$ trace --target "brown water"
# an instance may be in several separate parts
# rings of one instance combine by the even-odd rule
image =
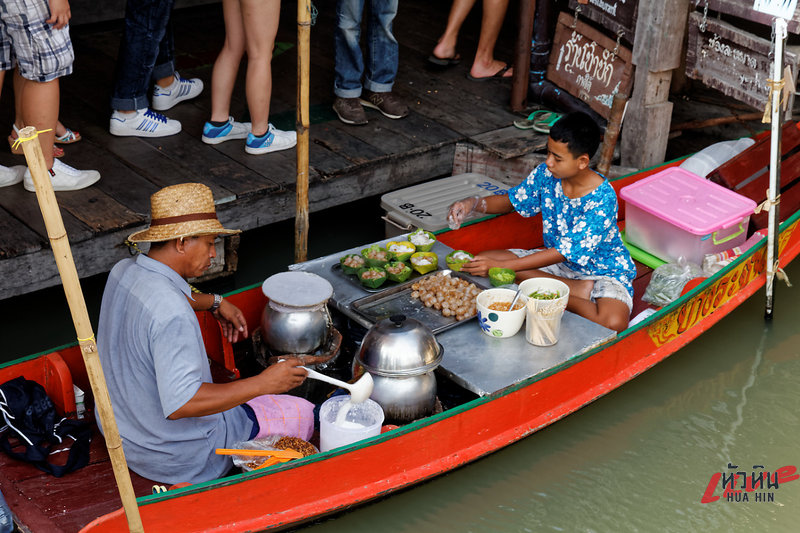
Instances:
[[[413,489],[303,528],[303,532],[536,532],[545,531],[590,532],[800,531],[800,480],[783,484],[772,492],[773,502],[699,502],[713,473],[728,471],[729,462],[750,473],[754,464],[771,471],[786,465],[800,465],[798,402],[797,386],[800,379],[800,287],[790,288],[778,285],[775,319],[770,325],[763,321],[763,293],[759,293],[694,342],[633,381],[552,426],[486,458]],[[3,361],[72,341],[74,336],[60,287],[28,296],[5,301],[0,315],[4,342]],[[382,237],[375,200],[369,200],[312,216],[310,256],[324,255],[351,245]],[[257,282],[291,262],[291,222],[263,231],[243,235],[240,270],[235,278],[211,285],[208,290],[229,290]],[[104,280],[102,275],[83,283],[91,315],[96,316]],[[786,271],[800,285],[799,260]],[[356,225],[354,219],[375,221]]]

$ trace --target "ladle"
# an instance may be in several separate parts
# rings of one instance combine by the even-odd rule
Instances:
[[[521,289],[522,288],[518,289],[510,305],[508,310],[511,311],[514,309],[514,306],[519,298],[521,294]]]
[[[359,380],[352,384],[347,383],[320,373],[304,366],[299,366],[309,372],[307,377],[332,384],[349,390],[351,397],[350,401],[353,403],[361,403],[367,400],[370,396],[372,392],[374,383],[370,373],[365,373]]]

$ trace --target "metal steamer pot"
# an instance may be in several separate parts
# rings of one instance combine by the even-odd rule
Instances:
[[[269,300],[262,314],[261,325],[264,339],[269,349],[278,354],[305,354],[313,352],[324,343],[331,324],[331,319],[326,306],[327,301],[333,294],[333,288],[327,280],[313,273],[289,271],[276,274],[266,279],[262,285],[262,291]]]
[[[373,325],[364,338],[355,362],[372,375],[374,382],[374,387],[371,398],[381,405],[388,420],[405,423],[433,414],[436,400],[436,379],[433,371],[439,366],[443,356],[443,348],[439,345],[430,329],[417,320],[401,315],[394,315]]]

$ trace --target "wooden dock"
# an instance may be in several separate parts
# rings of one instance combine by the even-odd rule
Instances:
[[[173,16],[178,71],[185,77],[201,77],[207,87],[197,100],[181,103],[164,114],[183,123],[181,134],[159,139],[119,138],[108,134],[109,106],[113,68],[121,31],[121,21],[75,26],[71,30],[76,57],[74,73],[61,81],[61,119],[66,125],[81,132],[85,140],[65,147],[64,162],[78,168],[99,170],[103,177],[96,185],[81,191],[56,193],[81,278],[110,270],[114,263],[131,254],[124,242],[128,234],[146,225],[150,195],[163,186],[189,181],[199,181],[212,188],[222,223],[247,230],[294,217],[295,150],[260,156],[246,155],[241,142],[234,141],[210,147],[200,141],[202,126],[210,115],[210,81],[212,66],[224,39],[220,4],[176,10]],[[509,126],[517,117],[508,110],[510,81],[474,83],[465,79],[479,36],[480,11],[476,9],[462,29],[459,49],[465,61],[447,70],[429,70],[426,59],[445,25],[449,2],[403,1],[394,27],[400,46],[400,68],[394,91],[408,102],[412,115],[396,122],[368,109],[369,125],[357,127],[340,124],[332,110],[334,0],[315,1],[320,16],[312,30],[311,57],[311,94],[310,209],[315,211],[382,193],[451,173],[457,143],[468,142],[480,147],[500,141],[501,150],[527,152],[524,133]],[[0,300],[60,283],[34,193],[25,192],[21,184],[0,189]],[[294,129],[296,77],[295,14],[288,4],[283,10],[273,63],[272,121],[279,129]],[[514,7],[510,8],[497,50],[497,57],[511,61],[515,26]],[[14,116],[10,74],[3,88],[0,121],[9,130]],[[242,67],[232,103],[232,114],[239,120],[247,118]],[[0,165],[24,164],[24,158],[0,149]]]

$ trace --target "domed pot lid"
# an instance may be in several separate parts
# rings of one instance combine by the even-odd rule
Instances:
[[[299,271],[288,271],[272,275],[262,283],[262,293],[272,302],[285,306],[303,308],[319,306],[327,302],[333,294],[333,287],[327,280],[316,274]]]
[[[385,376],[409,376],[422,374],[433,370],[442,362],[443,350],[436,340],[431,330],[419,321],[398,313],[380,321],[371,327],[363,339],[357,360],[368,372]]]

